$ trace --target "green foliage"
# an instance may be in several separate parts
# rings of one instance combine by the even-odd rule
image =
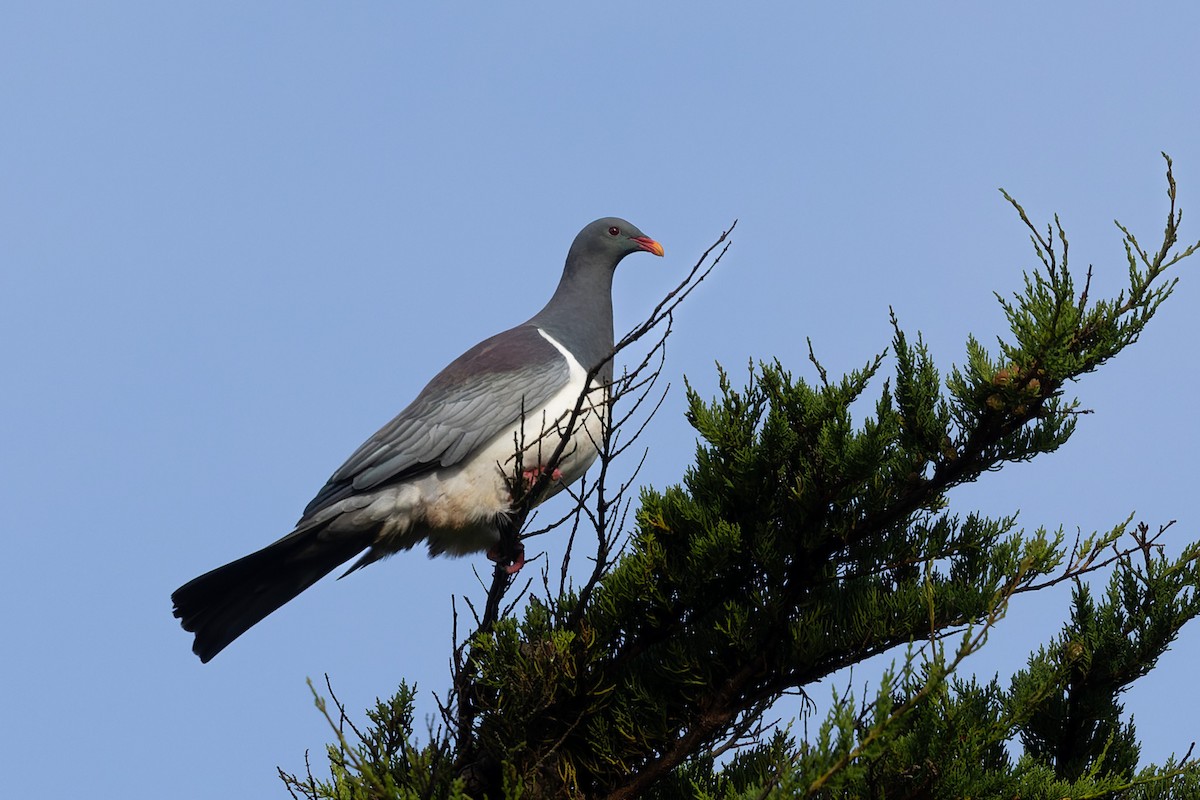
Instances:
[[[942,380],[922,339],[907,336],[893,315],[895,375],[883,383],[865,420],[851,418],[886,362],[883,354],[835,381],[812,356],[818,381],[806,382],[775,361],[751,366],[744,388],[720,370],[720,396],[708,401],[688,387],[689,419],[701,438],[681,485],[645,492],[623,557],[599,570],[588,590],[531,599],[521,616],[505,618],[470,641],[447,731],[416,745],[408,689],[368,714],[371,724],[352,746],[342,735],[330,750],[331,781],[286,779],[291,790],[309,798],[458,797],[760,798],[775,797],[1159,797],[1196,787],[1200,774],[1191,760],[1138,771],[1135,727],[1123,719],[1120,694],[1151,669],[1184,624],[1200,613],[1198,545],[1169,561],[1146,528],[1123,523],[1068,546],[1061,532],[1019,530],[1013,518],[950,511],[946,492],[1010,463],[1034,458],[1061,447],[1074,432],[1078,405],[1063,389],[1133,344],[1175,285],[1161,274],[1197,247],[1173,253],[1179,219],[1168,159],[1168,222],[1161,249],[1149,254],[1124,227],[1129,284],[1115,299],[1090,299],[1090,271],[1080,290],[1067,266],[1067,238],[1057,223],[1042,236],[1013,201],[1030,230],[1041,267],[1025,276],[1023,291],[1000,299],[1011,329],[995,356],[971,337],[963,364]],[[955,670],[982,647],[1014,597],[1069,580],[1075,583],[1071,621],[1009,684],[959,679]],[[800,692],[843,668],[899,647],[908,653],[867,702],[842,693],[813,736],[761,729],[762,715],[782,694]],[[1104,567],[1113,570],[1107,591],[1097,600],[1081,578]]]
[[[1132,682],[1148,673],[1185,623],[1200,613],[1196,588],[1200,583],[1200,554],[1193,546],[1179,560],[1171,561],[1145,547],[1141,564],[1123,558],[1112,576],[1103,600],[1098,605],[1086,584],[1076,583],[1070,622],[1055,641],[1031,656],[1028,668],[1014,676],[1011,693],[1033,711],[1021,726],[1021,741],[1027,753],[1052,767],[1060,778],[1075,780],[1091,769],[1096,753],[1104,753],[1105,762],[1116,772],[1130,773],[1136,765],[1139,751],[1133,723],[1121,723],[1122,706],[1116,699]],[[1035,695],[1040,702],[1029,702]]]
[[[414,690],[404,683],[388,701],[377,700],[375,708],[366,711],[370,725],[365,732],[350,723],[344,708],[334,699],[338,712],[338,721],[334,721],[327,709],[327,702],[309,681],[317,706],[337,732],[337,743],[326,748],[330,766],[330,781],[317,780],[309,768],[304,779],[280,771],[280,775],[293,798],[328,798],[332,800],[367,800],[371,798],[394,798],[398,800],[415,800],[433,797],[461,800],[466,797],[444,744],[435,742],[421,746],[414,743],[413,727]],[[357,742],[352,745],[348,740],[345,730],[348,724]]]

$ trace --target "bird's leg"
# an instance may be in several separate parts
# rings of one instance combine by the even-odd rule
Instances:
[[[522,471],[522,477],[525,481],[527,486],[531,488],[537,481],[545,471],[543,467],[539,466],[526,470]],[[556,482],[562,480],[562,473],[560,469],[554,468],[550,474],[551,479]]]
[[[525,549],[523,544],[518,544],[518,548],[514,560],[506,566],[506,572],[511,575],[515,574],[521,570],[525,563]]]
[[[512,544],[502,530],[500,541],[486,552],[487,558],[503,566],[506,574],[513,575],[520,571],[525,563],[525,549],[518,537]],[[547,474],[553,482],[562,481],[562,471],[556,467],[549,471],[541,465],[520,471],[520,479],[524,484],[524,494],[527,495]],[[514,485],[515,479],[510,485],[510,489],[515,496],[518,492],[519,486]]]
[[[518,542],[516,546],[516,552],[510,556],[501,552],[502,547],[498,545],[488,550],[485,556],[490,560],[497,562],[508,562],[504,568],[507,574],[511,575],[515,574],[521,570],[525,563],[525,549],[523,544]]]

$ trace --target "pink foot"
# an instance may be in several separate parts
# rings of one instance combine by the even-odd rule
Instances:
[[[523,545],[518,545],[518,550],[514,559],[504,567],[507,574],[513,575],[520,571],[525,564],[525,550]],[[490,561],[499,562],[503,559],[498,547],[493,547],[487,551],[486,556]]]
[[[532,486],[544,472],[544,468],[539,466],[522,472],[522,476],[528,486]],[[562,473],[560,469],[556,468],[549,474],[553,481],[560,481],[562,478]]]

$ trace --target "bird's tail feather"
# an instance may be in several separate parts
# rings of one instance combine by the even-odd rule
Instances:
[[[370,545],[371,535],[344,537],[322,536],[323,527],[299,530],[260,550],[202,575],[183,585],[173,593],[174,615],[179,618],[184,629],[195,634],[193,651],[203,662],[207,662],[246,631],[336,568],[352,558]]]

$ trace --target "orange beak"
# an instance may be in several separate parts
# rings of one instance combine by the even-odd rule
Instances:
[[[632,240],[638,243],[642,250],[653,253],[654,255],[662,257],[665,251],[662,245],[656,241],[647,237],[632,237]]]

